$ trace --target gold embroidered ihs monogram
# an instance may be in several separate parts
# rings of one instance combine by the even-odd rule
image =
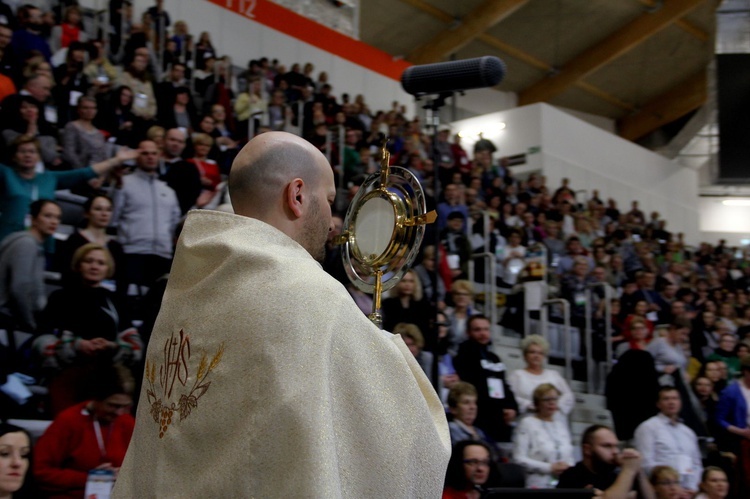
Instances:
[[[158,386],[161,390],[161,395],[157,395],[156,383],[157,363],[146,361],[145,372],[149,387],[147,394],[148,400],[151,405],[150,413],[156,423],[160,425],[159,438],[162,438],[172,423],[172,417],[175,411],[179,413],[179,420],[183,422],[198,405],[198,401],[209,388],[211,381],[206,381],[207,377],[220,363],[224,350],[224,342],[208,362],[208,355],[204,352],[199,363],[194,383],[191,388],[187,389],[188,381],[190,377],[190,359],[191,355],[190,338],[181,328],[178,338],[172,333],[171,337],[165,342],[163,352],[163,361],[158,368]],[[173,402],[176,397],[177,403]]]

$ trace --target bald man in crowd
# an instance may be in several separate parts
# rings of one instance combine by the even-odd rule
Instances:
[[[401,339],[378,329],[363,315],[342,285],[321,269],[328,234],[332,227],[331,207],[336,194],[332,170],[323,155],[308,142],[285,132],[268,132],[253,139],[239,153],[232,166],[229,187],[235,215],[205,210],[190,212],[179,241],[171,276],[150,343],[135,432],[115,488],[114,497],[440,497],[451,444],[443,409],[431,385]]]

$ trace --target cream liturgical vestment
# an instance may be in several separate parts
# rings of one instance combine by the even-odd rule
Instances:
[[[378,330],[360,311],[342,285],[328,275],[300,245],[276,229],[255,219],[211,211],[190,212],[179,242],[161,311],[150,340],[135,432],[114,489],[115,498],[215,498],[316,497],[325,498],[440,497],[451,447],[444,411],[435,392],[400,337]]]

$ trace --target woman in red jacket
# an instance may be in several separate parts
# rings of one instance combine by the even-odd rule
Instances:
[[[124,458],[131,438],[135,422],[130,412],[134,387],[134,380],[129,370],[119,365],[104,367],[92,376],[92,399],[69,408],[59,414],[36,444],[33,468],[39,487],[46,492],[48,498],[83,498],[89,472],[96,469],[110,471],[116,476]]]

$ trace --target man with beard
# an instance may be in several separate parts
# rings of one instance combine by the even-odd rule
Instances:
[[[50,62],[52,54],[48,43],[42,33],[44,26],[44,15],[41,9],[30,5],[23,5],[17,12],[21,29],[14,32],[11,44],[16,55],[20,61],[25,61],[33,50],[41,53],[48,62]]]
[[[332,169],[321,152],[304,139],[285,132],[268,132],[255,137],[240,151],[232,166],[228,187],[235,214],[206,210],[190,211],[182,231],[161,309],[150,340],[135,432],[115,486],[114,497],[439,497],[450,450],[449,432],[442,405],[424,373],[400,337],[380,330],[363,315],[343,286],[321,268],[328,233],[333,229],[331,210],[336,194]]]
[[[593,488],[604,493],[604,497],[610,498],[622,498],[631,497],[631,491],[638,491],[638,497],[645,498],[654,498],[654,492],[641,468],[642,456],[634,449],[619,450],[619,441],[614,432],[605,425],[593,425],[586,429],[582,436],[582,452],[583,460],[561,474],[557,488]]]

